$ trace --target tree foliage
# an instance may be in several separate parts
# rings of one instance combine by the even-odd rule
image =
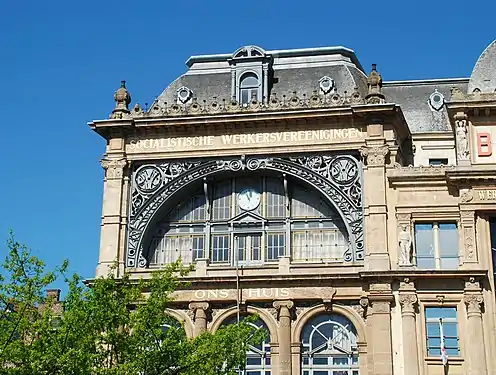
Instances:
[[[243,367],[248,346],[260,343],[268,333],[256,329],[249,323],[254,317],[221,328],[214,333],[207,332],[194,339],[187,338],[183,325],[166,314],[173,300],[173,293],[180,288],[188,287],[183,280],[189,271],[178,262],[154,273],[149,280],[134,280],[127,274],[119,278],[115,278],[115,269],[111,269],[107,277],[98,278],[87,284],[77,275],[67,276],[67,261],[53,271],[47,270],[45,264],[11,236],[8,242],[8,254],[0,272],[0,374],[100,375],[210,375],[224,375],[234,374]],[[47,297],[46,290],[55,280],[67,283],[67,294],[61,304],[54,299]]]

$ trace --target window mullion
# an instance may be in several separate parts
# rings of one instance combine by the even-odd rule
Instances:
[[[434,247],[435,267],[436,269],[440,269],[441,267],[440,251],[439,240],[439,225],[436,221],[433,224],[433,243]]]

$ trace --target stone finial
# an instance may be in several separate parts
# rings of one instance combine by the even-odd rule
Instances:
[[[122,80],[121,83],[121,87],[116,91],[114,95],[114,99],[116,103],[116,105],[112,113],[111,118],[118,119],[127,118],[130,112],[129,109],[129,105],[131,101],[131,96],[129,92],[126,87],[126,81]]]
[[[379,104],[385,102],[385,97],[382,92],[382,77],[379,72],[377,72],[376,68],[376,64],[372,64],[372,70],[369,75],[367,79],[368,89],[368,93],[366,99],[367,104]]]

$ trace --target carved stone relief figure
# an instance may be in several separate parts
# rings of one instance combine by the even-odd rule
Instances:
[[[458,160],[469,160],[469,146],[467,133],[467,122],[466,115],[455,115],[456,131],[456,136],[457,156]]]
[[[399,265],[402,266],[408,266],[412,265],[411,258],[412,240],[410,232],[408,229],[407,225],[402,225],[401,230],[398,235],[398,241],[400,250],[400,254]]]

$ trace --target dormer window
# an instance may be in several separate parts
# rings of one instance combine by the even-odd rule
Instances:
[[[240,81],[239,98],[239,102],[242,104],[247,104],[251,102],[253,98],[260,102],[258,94],[259,90],[259,80],[256,74],[252,73],[247,73],[242,76]]]
[[[241,48],[234,52],[229,62],[231,66],[232,80],[231,94],[232,98],[243,105],[247,105],[253,101],[266,103],[269,95],[269,78],[270,66],[272,61],[272,57],[259,47],[253,46],[247,46]]]

